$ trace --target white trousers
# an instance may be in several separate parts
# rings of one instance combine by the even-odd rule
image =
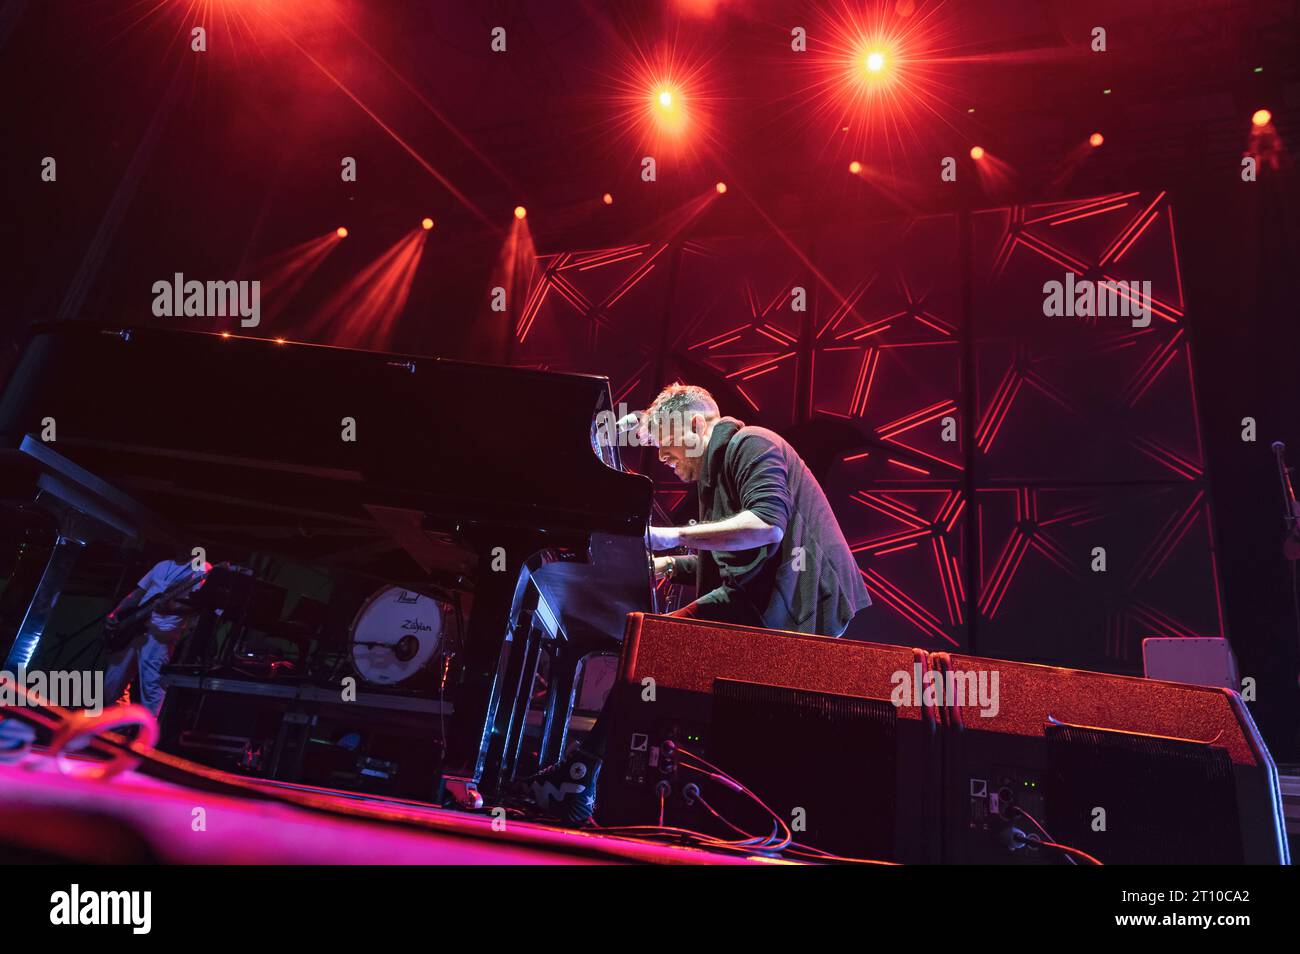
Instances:
[[[156,715],[160,712],[164,696],[164,691],[161,680],[161,667],[169,661],[174,643],[170,640],[162,641],[149,632],[132,641],[128,646],[111,655],[105,668],[104,690],[106,706],[118,701],[137,672],[139,680],[139,692],[143,705]]]

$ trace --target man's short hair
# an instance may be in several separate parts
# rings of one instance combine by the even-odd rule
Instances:
[[[650,434],[657,434],[662,425],[676,421],[685,426],[694,414],[699,413],[711,418],[719,415],[719,409],[712,395],[705,389],[698,386],[675,383],[664,388],[654,399],[644,413],[643,426]]]

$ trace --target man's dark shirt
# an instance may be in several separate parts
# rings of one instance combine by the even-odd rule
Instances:
[[[708,551],[697,557],[679,558],[679,572],[696,572],[698,591],[707,600],[709,591],[724,586],[726,602],[751,604],[764,627],[825,635],[840,635],[856,612],[872,604],[854,558],[821,487],[795,450],[773,430],[747,426],[735,418],[721,418],[715,425],[705,454],[698,484],[701,523],[720,521],[747,510],[784,532],[781,542],[743,551]]]

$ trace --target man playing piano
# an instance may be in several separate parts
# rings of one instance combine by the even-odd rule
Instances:
[[[697,484],[700,520],[684,527],[650,527],[648,544],[656,554],[688,547],[702,554],[655,556],[655,575],[677,581],[694,574],[699,596],[674,616],[839,637],[857,612],[872,604],[855,561],[821,486],[792,447],[775,432],[720,415],[716,402],[704,388],[675,384],[664,389],[645,412],[638,433],[641,441],[657,447],[659,460],[673,469],[679,480]],[[587,821],[593,812],[609,722],[603,713],[589,735],[559,763],[528,780],[532,799],[545,813],[577,825]]]

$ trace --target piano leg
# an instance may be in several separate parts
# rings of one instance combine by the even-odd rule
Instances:
[[[509,743],[505,737],[510,712],[516,707],[513,696],[505,712],[500,711],[503,691],[514,692],[519,688],[526,653],[517,653],[528,630],[519,630],[520,645],[514,643],[515,628],[525,613],[536,608],[538,592],[524,566],[534,568],[546,553],[553,560],[586,552],[588,545],[586,536],[546,534],[537,531],[463,526],[458,528],[461,539],[477,553],[476,589],[457,663],[459,675],[452,694],[454,705],[444,766],[445,775],[495,787],[502,779],[500,768]],[[498,793],[490,788],[485,794],[492,797]],[[521,721],[527,709],[520,709]]]
[[[514,618],[510,637],[504,647],[483,746],[480,774],[480,789],[490,798],[495,798],[501,794],[506,771],[505,764],[517,722],[522,718],[519,701],[530,632],[533,627],[533,608],[529,606],[522,609]]]
[[[50,549],[34,591],[23,612],[13,640],[7,651],[3,666],[3,670],[11,672],[29,663],[42,637],[59,596],[85,547],[85,542],[75,536],[60,532]],[[30,554],[20,570],[33,569],[30,565],[35,554]],[[15,594],[21,594],[23,590],[15,588]]]
[[[540,767],[544,767],[557,760],[563,752],[567,731],[568,721],[572,708],[577,671],[576,648],[566,643],[560,643],[555,646],[550,658],[546,711],[539,757]]]
[[[505,700],[509,705],[501,724],[501,730],[493,734],[488,755],[488,766],[499,765],[495,778],[495,788],[498,793],[515,778],[520,754],[527,728],[527,717],[538,670],[542,629],[531,612],[524,612],[515,631],[510,658],[502,690],[510,695]]]
[[[519,612],[527,586],[527,576],[522,573],[524,558],[538,549],[534,538],[512,539],[494,533],[492,539],[480,543],[475,593],[456,665],[459,675],[451,693],[454,706],[448,734],[444,773],[477,785],[484,778],[490,744],[497,721],[513,622]],[[499,570],[490,569],[501,551],[505,554],[505,565]]]

